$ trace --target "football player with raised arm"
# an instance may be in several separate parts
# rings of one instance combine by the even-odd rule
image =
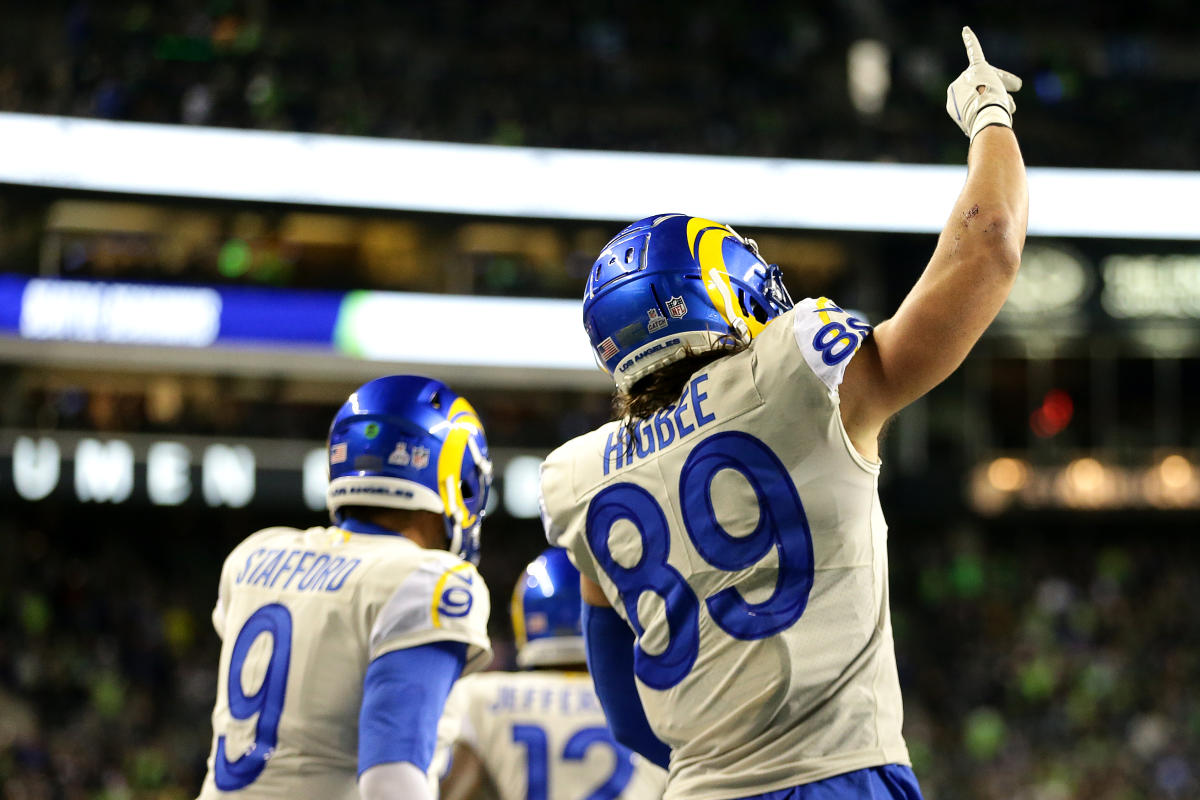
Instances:
[[[272,527],[251,535],[235,548],[224,563],[213,620],[222,644],[208,771],[199,797],[347,800],[417,800],[436,797],[433,761],[439,719],[453,683],[460,675],[482,669],[490,660],[488,592],[476,569],[481,519],[492,479],[484,428],[471,405],[441,382],[419,376],[390,376],[371,381],[354,392],[334,417],[328,439],[329,488],[326,498],[334,526],[307,529]]]
[[[617,740],[669,767],[667,799],[831,800],[835,798],[920,798],[902,733],[902,704],[890,621],[886,524],[878,501],[878,438],[887,419],[944,380],[959,365],[1003,305],[1019,267],[1027,223],[1026,173],[1011,125],[1018,79],[989,65],[971,31],[962,29],[970,66],[949,87],[946,110],[970,139],[966,181],[926,268],[893,316],[873,327],[824,297],[792,304],[776,268],[762,260],[753,241],[709,220],[668,213],[634,222],[611,241],[593,267],[584,295],[584,323],[598,359],[616,381],[618,420],[565,444],[544,462],[541,486],[548,538],[567,548],[583,575],[584,627],[593,680]]]
[[[614,741],[586,670],[581,621],[580,575],[563,550],[554,547],[530,563],[517,582],[512,599],[512,620],[521,672],[486,672],[466,677],[454,686],[445,713],[456,741],[450,771],[441,784],[442,800],[660,800],[667,773]]]

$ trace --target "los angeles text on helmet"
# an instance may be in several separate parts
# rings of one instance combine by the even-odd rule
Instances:
[[[624,362],[618,367],[618,371],[623,373],[636,363],[653,354],[660,351],[665,348],[680,345],[682,339],[675,337],[664,341],[639,352]]]
[[[715,419],[715,415],[706,413],[701,404],[708,399],[707,393],[700,390],[700,385],[710,378],[706,373],[692,379],[684,390],[679,400],[639,423],[636,429],[636,437],[631,441],[626,427],[622,425],[608,435],[604,451],[603,474],[607,475],[611,468],[619,469],[631,465],[636,458],[643,458],[681,440]]]
[[[335,497],[362,495],[384,495],[410,499],[414,497],[414,492],[409,489],[385,485],[354,485],[348,487],[344,486],[334,487],[329,490],[330,496]]]

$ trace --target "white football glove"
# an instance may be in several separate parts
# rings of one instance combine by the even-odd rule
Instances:
[[[982,49],[969,27],[963,27],[962,38],[968,55],[969,67],[948,86],[946,107],[948,114],[971,140],[984,128],[994,124],[1012,128],[1012,116],[1016,105],[1009,93],[1021,89],[1022,82],[1020,78],[1006,71],[995,68],[986,62]]]

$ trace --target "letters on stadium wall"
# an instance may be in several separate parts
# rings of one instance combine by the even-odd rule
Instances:
[[[324,509],[327,481],[324,443],[292,440],[248,439],[232,441],[201,437],[156,437],[142,434],[114,435],[52,431],[0,431],[0,493],[30,502],[68,502],[221,508],[266,507]],[[515,517],[536,516],[536,470],[529,470],[530,463],[541,463],[538,455],[493,453],[503,492],[492,492],[493,499],[502,496],[505,511]]]

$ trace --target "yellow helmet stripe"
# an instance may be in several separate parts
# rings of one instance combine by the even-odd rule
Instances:
[[[448,412],[451,428],[441,449],[438,462],[438,481],[439,493],[447,514],[457,520],[464,530],[475,524],[476,518],[467,509],[461,488],[461,474],[463,461],[470,443],[471,436],[482,431],[482,425],[475,410],[465,398],[458,397],[451,406]]]
[[[482,425],[477,413],[471,404],[464,397],[457,397],[451,406],[447,414],[448,419],[455,423],[461,422],[466,424],[470,424],[482,430]]]
[[[527,633],[525,627],[524,611],[522,601],[523,589],[528,573],[523,571],[520,576],[514,588],[511,599],[510,614],[515,643],[518,650],[527,643]]]
[[[732,233],[726,226],[711,220],[697,217],[689,218],[687,226],[687,238],[691,256],[695,259],[697,248],[697,236],[702,230],[713,229],[732,235]]]
[[[736,318],[744,322],[752,338],[757,336],[765,328],[764,324],[742,310],[735,298],[735,292],[729,278],[723,255],[723,244],[726,239],[740,241],[733,232],[723,226],[704,230],[695,245],[694,253],[697,257],[705,287],[711,301],[719,313],[732,324]],[[693,241],[689,236],[689,244]]]

